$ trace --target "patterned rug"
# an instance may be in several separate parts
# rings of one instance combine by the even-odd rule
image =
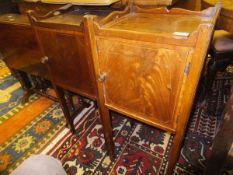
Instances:
[[[25,107],[27,106],[37,99],[38,99],[38,96],[35,95],[31,96],[28,102],[29,103],[21,104],[21,100],[24,92],[20,85],[20,84],[11,74],[9,70],[6,66],[2,60],[0,60],[0,124],[12,117],[15,114]]]
[[[1,146],[0,151],[0,161],[2,161],[0,165],[0,169],[2,174],[7,174],[17,167],[24,159],[28,157],[32,154],[36,154],[50,142],[64,127],[65,123],[63,119],[62,111],[60,109],[57,104],[54,104],[39,115],[34,118],[32,122],[27,125],[8,140]]]
[[[25,107],[29,105],[39,97],[36,95],[31,96],[28,102],[24,104],[21,104],[21,102],[23,95],[24,92],[19,83],[14,77],[9,74],[6,74],[1,77],[0,78],[0,124],[7,120],[15,114]]]
[[[24,104],[20,104],[23,94],[23,90],[20,86],[19,82],[15,78],[10,75],[10,72],[2,61],[0,59],[0,175],[8,174],[23,161],[27,157],[32,154],[36,154],[43,148],[63,129],[65,124],[63,114],[59,106],[50,100],[35,95],[31,97],[28,103]]]
[[[129,120],[115,113],[112,114],[112,120],[114,129],[115,151],[118,158],[113,162],[111,162],[106,154],[101,122],[97,113],[93,108],[87,115],[86,119],[81,123],[77,129],[77,134],[75,135],[67,134],[62,137],[56,146],[47,153],[59,159],[63,162],[65,168],[69,174],[97,174],[101,173],[105,174],[109,174],[111,170],[120,174],[125,174],[123,171],[130,167],[134,172],[142,165],[142,174],[146,174],[150,172],[157,172],[163,168],[164,170],[164,162],[166,162],[166,158],[164,158],[169,142],[170,137],[168,133],[163,133],[159,131],[155,130],[151,127],[135,123],[132,127]],[[138,162],[134,161],[138,159]]]
[[[172,139],[169,134],[144,124],[138,123],[113,112],[112,115],[113,128],[114,137],[116,158],[112,163],[106,153],[101,122],[96,111],[94,109],[88,112],[84,121],[79,124],[76,135],[64,134],[58,140],[56,145],[51,149],[45,153],[61,160],[65,169],[69,175],[76,175],[83,174],[87,175],[92,174],[106,174],[129,175],[138,174],[142,175],[146,174],[157,175],[163,175],[166,169],[169,150],[172,142]],[[197,98],[190,120],[184,142],[181,150],[179,159],[176,165],[174,173],[176,175],[197,175],[202,174],[205,167],[207,159],[210,157],[212,143],[221,119],[220,115],[226,102],[229,89],[231,82],[227,80],[217,80],[213,87],[213,92],[204,108],[199,103]],[[134,126],[130,126],[132,122]]]

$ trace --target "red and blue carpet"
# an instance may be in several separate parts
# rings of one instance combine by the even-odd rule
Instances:
[[[95,111],[90,111],[84,121],[79,124],[76,135],[67,134],[60,137],[60,139],[55,146],[46,153],[62,161],[65,168],[69,175],[78,174],[114,174],[121,175],[142,174],[140,175],[149,174],[154,175],[158,174],[163,175],[166,169],[167,163],[167,159],[172,139],[169,134],[149,126],[130,120],[112,112],[113,132],[114,134],[116,158],[112,163],[106,154],[101,122]],[[219,124],[221,119],[220,115],[227,98],[227,96],[231,82],[226,80],[219,80],[215,82],[212,95],[206,106],[210,106],[214,107],[212,111],[213,115],[210,115],[206,108],[204,108],[198,105],[198,101],[196,102],[191,116],[183,146],[181,150],[179,159],[176,166],[174,174],[180,175],[183,174],[197,175],[202,174],[211,152],[211,146]],[[133,126],[130,125],[134,122]]]

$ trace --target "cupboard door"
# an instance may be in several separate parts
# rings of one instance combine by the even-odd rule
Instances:
[[[103,83],[103,88],[105,100],[105,104],[109,107],[118,111],[123,111],[126,115],[136,116],[147,122],[157,125],[161,125],[172,130],[175,126],[175,109],[177,104],[184,75],[184,69],[190,48],[167,45],[120,40],[116,40],[101,38],[97,38],[99,69],[100,67],[100,73],[106,75],[105,81]]]
[[[85,54],[85,47],[84,38],[83,34],[70,34],[53,31],[37,30],[39,39],[44,51],[44,53],[49,59],[48,64],[50,71],[52,77],[55,84],[59,85],[62,87],[77,93],[81,93],[81,95],[95,96],[93,83],[90,74],[90,68],[88,64],[87,58]]]

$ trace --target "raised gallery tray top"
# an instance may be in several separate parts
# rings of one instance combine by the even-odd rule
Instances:
[[[188,33],[190,34],[196,30],[197,30],[198,26],[201,24],[209,23],[212,19],[209,17],[185,15],[156,14],[134,13],[130,13],[120,18],[113,21],[102,26],[105,29],[124,31],[138,32],[147,33],[159,33],[174,34],[174,32],[183,32]]]
[[[107,8],[102,9],[98,9],[98,7],[94,8],[91,7],[87,8],[80,6],[82,7],[77,6],[77,8],[73,11],[68,12],[66,13],[55,15],[52,16],[44,19],[38,20],[36,22],[38,26],[49,27],[53,27],[51,28],[58,26],[63,26],[63,27],[67,26],[79,28],[83,20],[85,15],[91,14],[92,15],[96,15],[98,20],[102,19],[103,18],[113,11],[113,9]],[[69,28],[67,29],[71,29],[73,28]],[[53,24],[54,26],[50,25]]]
[[[57,24],[63,24],[67,25],[80,26],[81,23],[83,18],[83,15],[75,14],[63,14],[61,15],[60,15],[49,18],[42,20],[40,20],[40,23],[44,23]]]

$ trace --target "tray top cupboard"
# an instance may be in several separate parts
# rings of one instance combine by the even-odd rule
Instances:
[[[134,118],[146,123],[174,133],[176,132],[177,122],[181,114],[180,110],[181,104],[186,98],[184,94],[188,86],[193,86],[192,92],[190,92],[190,96],[194,97],[196,87],[203,64],[214,26],[216,18],[216,9],[212,8],[201,12],[194,12],[178,9],[173,9],[170,11],[165,8],[159,8],[152,10],[144,10],[135,6],[122,12],[116,12],[103,19],[98,22],[92,17],[88,17],[93,28],[94,38],[93,36],[94,44],[93,50],[97,53],[93,55],[94,59],[97,77],[105,77],[100,86],[100,90],[103,94],[106,107]],[[192,64],[199,64],[195,71],[198,73],[190,82],[186,79],[190,76],[190,70],[195,66]],[[192,98],[189,105],[187,110],[191,110]],[[203,45],[202,52],[197,48]],[[188,115],[185,116],[187,121]]]
[[[166,174],[171,174],[176,163],[195,95],[196,90],[216,21],[220,9],[219,5],[201,12],[194,12],[181,9],[173,9],[169,10],[165,8],[147,9],[142,9],[131,4],[124,12],[114,12],[105,18],[99,21],[95,21],[95,16],[87,16],[85,19],[85,25],[88,30],[90,45],[95,68],[95,73],[98,78],[97,84],[99,97],[103,106],[107,109],[115,111],[142,122],[170,132],[174,136],[170,152]],[[108,113],[104,112],[102,117],[105,121],[105,128],[111,128],[109,121]],[[107,137],[106,138],[110,154],[113,149],[113,142],[111,138]],[[105,135],[109,136],[109,132]]]

